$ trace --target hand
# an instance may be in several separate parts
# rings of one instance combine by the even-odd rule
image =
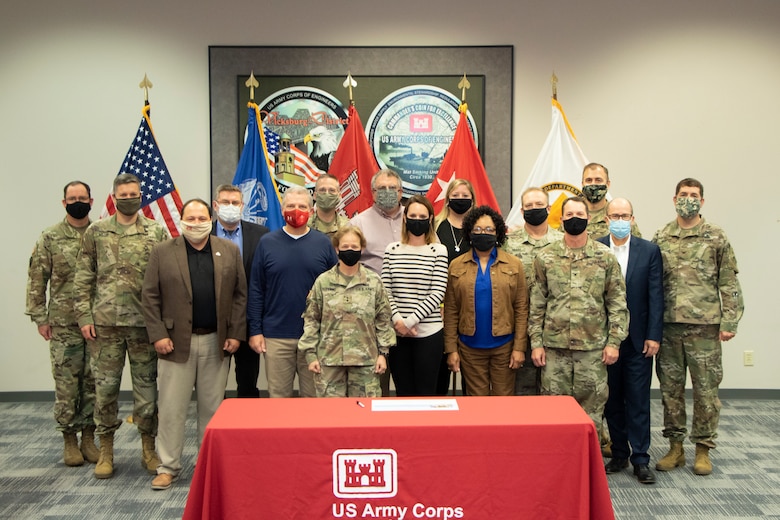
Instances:
[[[531,358],[533,362],[536,367],[542,367],[546,365],[546,349],[543,347],[537,348],[532,349]]]
[[[447,363],[448,367],[451,371],[456,373],[460,371],[460,362],[459,355],[456,351],[448,354],[447,359]]]
[[[619,355],[619,350],[616,348],[609,345],[604,347],[602,355],[602,363],[606,365],[611,365],[615,363],[618,359]]]
[[[51,340],[52,335],[51,330],[51,326],[48,324],[44,324],[46,325],[42,325],[38,326],[38,333],[47,341]]]
[[[658,353],[660,346],[659,342],[652,340],[645,340],[644,344],[643,353],[647,359],[648,358],[652,357]]]
[[[163,355],[171,353],[174,349],[172,340],[169,338],[164,338],[154,342],[154,347],[157,353]]]
[[[250,336],[248,343],[251,349],[257,353],[261,354],[266,352],[266,345],[264,336],[261,334],[257,335]]]
[[[729,341],[730,340],[735,337],[736,333],[728,332],[724,331],[720,331],[719,333],[719,337],[720,341],[725,342]]]
[[[235,353],[239,347],[240,341],[236,339],[231,338],[227,338],[223,347],[223,350],[231,354]]]
[[[318,360],[316,360],[309,363],[308,368],[309,371],[316,374],[321,374],[322,370],[320,364]]]
[[[416,326],[408,328],[402,320],[398,320],[394,323],[394,327],[397,334],[401,336],[417,336],[417,328]]]
[[[374,370],[375,374],[382,374],[386,372],[387,368],[387,359],[384,355],[380,354],[377,359]]]
[[[509,366],[510,369],[518,369],[524,366],[525,358],[525,352],[512,350],[511,355]]]
[[[88,324],[81,327],[81,333],[85,340],[91,341],[96,339],[96,336],[94,324]]]

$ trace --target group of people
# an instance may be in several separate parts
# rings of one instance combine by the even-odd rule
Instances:
[[[511,231],[496,209],[479,205],[469,181],[455,179],[447,186],[445,209],[436,216],[431,201],[417,194],[402,204],[402,179],[392,170],[379,170],[370,181],[374,204],[348,221],[340,212],[339,180],[326,173],[316,181],[313,197],[305,187],[290,187],[282,197],[284,227],[276,231],[242,220],[242,191],[233,185],[218,185],[212,204],[198,198],[185,202],[181,211],[181,236],[170,240],[161,226],[140,214],[140,182],[133,174],[117,175],[112,192],[115,216],[92,223],[88,215],[93,202],[88,185],[75,180],[64,189],[65,220],[43,232],[30,259],[26,311],[49,344],[56,391],[55,418],[64,438],[64,463],[73,467],[92,461],[97,479],[113,476],[113,437],[120,424],[117,403],[125,355],[129,358],[133,387],[133,420],[142,436],[142,466],[154,475],[152,489],[168,489],[181,471],[185,421],[192,390],[196,388],[199,438],[224,397],[231,358],[235,365],[238,397],[259,397],[257,383],[262,353],[270,397],[293,397],[296,376],[300,397],[389,396],[391,374],[397,396],[445,396],[458,372],[465,395],[573,395],[600,430],[605,417],[613,451],[606,472],[622,471],[631,462],[640,483],[654,483],[648,452],[650,440],[650,385],[654,356],[664,404],[664,436],[670,439],[670,451],[655,467],[667,471],[686,464],[682,442],[687,434],[684,395],[687,368],[694,385],[694,413],[691,440],[696,443],[695,474],[712,472],[708,451],[715,446],[719,405],[717,393],[722,374],[721,342],[733,338],[743,309],[735,257],[723,231],[700,217],[704,187],[694,179],[681,180],[673,198],[678,217],[648,241],[641,238],[628,199],[606,199],[610,183],[607,168],[592,162],[583,171],[583,195],[562,202],[560,231],[549,224],[550,203],[546,191],[532,187],[521,195],[524,224]]]

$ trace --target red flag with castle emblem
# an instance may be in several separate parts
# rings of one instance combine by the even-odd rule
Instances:
[[[467,122],[467,103],[462,103],[459,109],[461,115],[450,146],[445,155],[439,170],[426,195],[433,205],[435,215],[440,212],[446,202],[446,192],[450,182],[456,179],[464,179],[469,181],[473,187],[478,205],[487,205],[500,212],[499,206]]]
[[[339,179],[342,201],[342,207],[345,213],[349,217],[372,206],[373,200],[371,189],[371,180],[373,176],[379,169],[376,159],[366,138],[365,131],[354,105],[350,105],[348,113],[349,123],[331,162],[328,172]]]

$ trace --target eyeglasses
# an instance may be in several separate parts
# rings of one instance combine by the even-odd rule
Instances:
[[[396,186],[378,186],[380,187],[373,188],[372,191],[397,191],[400,189]]]
[[[317,190],[316,188],[316,193],[323,194],[336,194],[340,191],[336,188],[318,188]]]
[[[628,221],[632,218],[633,214],[609,214],[608,217],[609,219],[614,221],[621,220]]]
[[[493,227],[484,227],[486,228],[478,227],[474,227],[472,230],[472,234],[495,234],[497,230]]]
[[[240,206],[243,202],[235,200],[234,201],[224,200],[219,200],[217,201],[219,205],[225,205]]]

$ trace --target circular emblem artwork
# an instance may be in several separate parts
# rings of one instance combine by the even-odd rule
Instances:
[[[396,90],[382,100],[370,115],[366,126],[367,137],[380,167],[393,170],[401,177],[405,195],[426,194],[436,175],[453,138],[459,119],[460,100],[448,91],[429,85],[413,85]],[[479,145],[475,122],[469,112],[466,117],[475,142]]]
[[[333,157],[346,128],[348,116],[340,101],[327,92],[313,87],[298,86],[283,89],[275,92],[259,103],[260,110],[268,152],[274,162],[274,175],[280,192],[284,192],[289,187],[297,185],[313,189],[314,182],[323,173],[327,172]]]

